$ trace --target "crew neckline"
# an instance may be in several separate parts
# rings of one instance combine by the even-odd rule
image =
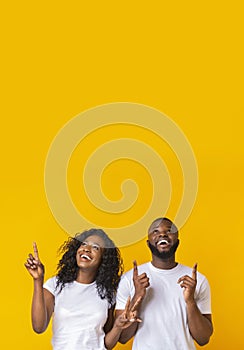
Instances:
[[[149,268],[154,271],[160,274],[165,274],[163,275],[172,274],[180,270],[182,266],[180,263],[176,263],[178,264],[174,267],[170,269],[163,269],[155,267],[152,263],[153,262],[149,262]]]
[[[93,283],[82,283],[75,280],[73,282],[78,285],[85,286],[90,286],[95,284],[97,282],[95,281],[91,282]]]

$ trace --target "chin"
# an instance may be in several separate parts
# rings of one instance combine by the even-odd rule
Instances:
[[[166,251],[164,250],[161,251],[149,242],[148,241],[148,245],[150,249],[152,254],[156,257],[157,257],[162,260],[167,259],[173,256],[174,256],[175,253],[177,249],[179,244],[179,240],[177,240],[177,242],[168,249]]]

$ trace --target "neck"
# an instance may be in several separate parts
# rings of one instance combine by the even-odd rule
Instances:
[[[176,267],[178,263],[175,260],[175,255],[174,255],[171,257],[166,259],[162,259],[153,255],[152,258],[152,265],[157,268],[161,269],[165,269],[165,270],[174,268],[175,267]]]
[[[87,284],[89,284],[95,281],[96,273],[92,273],[91,271],[83,271],[80,269],[77,276],[76,281],[80,283]]]

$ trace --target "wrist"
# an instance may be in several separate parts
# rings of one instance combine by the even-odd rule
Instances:
[[[44,280],[44,276],[40,276],[42,277],[33,278],[35,286],[36,285],[43,285]]]
[[[133,298],[135,301],[139,299],[140,299],[140,303],[144,298],[146,293],[146,289],[145,291],[139,291],[141,292],[135,291],[134,297],[133,295]]]
[[[120,324],[116,324],[116,322],[115,322],[112,329],[116,334],[117,336],[121,336],[120,335],[123,329],[121,325]]]
[[[113,327],[115,330],[116,328],[116,330],[121,332],[122,330],[122,325],[118,324],[115,323]]]
[[[186,300],[186,305],[190,307],[195,307],[196,305],[196,303],[194,299],[189,299],[191,300]]]

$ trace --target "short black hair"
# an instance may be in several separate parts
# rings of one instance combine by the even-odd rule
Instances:
[[[163,221],[166,221],[170,223],[171,225],[171,232],[174,233],[178,233],[178,228],[176,226],[169,218],[165,217],[161,217],[156,219],[151,223],[150,227],[149,225],[148,234],[152,232],[157,228],[158,228]]]

